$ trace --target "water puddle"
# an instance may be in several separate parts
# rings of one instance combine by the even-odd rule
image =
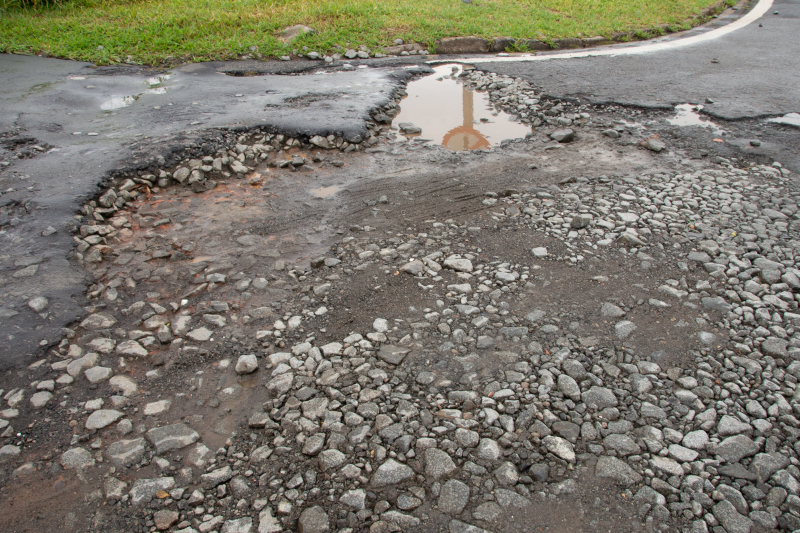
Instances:
[[[134,101],[138,99],[138,95],[134,96],[113,97],[100,105],[101,109],[105,111],[109,111],[126,107],[130,106]]]
[[[159,86],[171,78],[171,75],[160,75],[162,76],[152,77],[145,80],[145,84],[149,86],[149,88],[135,95],[117,96],[111,98],[100,105],[102,111],[111,111],[127,107],[131,105],[143,95],[158,95],[167,93],[167,87]]]
[[[716,134],[720,134],[724,131],[707,116],[699,113],[703,108],[702,105],[683,104],[675,106],[676,113],[676,117],[667,120],[670,124],[683,127],[694,126],[698,126],[711,129]]]
[[[333,186],[322,187],[310,190],[311,194],[319,198],[330,198],[334,196],[343,189],[343,186],[335,185],[331,185]]]
[[[800,127],[800,113],[790,113],[780,117],[769,119],[769,122],[782,124]]]
[[[487,93],[471,91],[456,79],[463,69],[460,65],[448,64],[434,67],[435,73],[409,83],[406,90],[408,94],[400,103],[400,112],[392,122],[407,139],[416,139],[420,142],[432,141],[454,151],[472,150],[497,146],[505,139],[523,138],[532,131],[529,126],[513,121],[511,116],[493,107]]]

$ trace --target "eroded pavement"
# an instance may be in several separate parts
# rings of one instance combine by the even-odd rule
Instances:
[[[389,123],[399,107],[391,97],[371,113],[358,144],[338,135],[310,137],[268,128],[220,132],[216,143],[192,147],[146,169],[120,173],[76,215],[70,267],[89,276],[84,315],[60,335],[56,344],[2,377],[0,522],[4,531],[161,531],[202,532],[445,531],[452,533],[539,531],[637,531],[738,532],[800,529],[800,388],[798,228],[798,190],[794,173],[753,144],[761,132],[790,136],[791,125],[719,122],[727,142],[713,141],[720,132],[697,126],[688,134],[668,121],[675,113],[570,103],[549,98],[524,81],[467,70],[460,82],[489,92],[495,105],[534,127],[529,136],[495,148],[457,153],[405,136]],[[46,321],[49,303],[31,298],[27,306]]]

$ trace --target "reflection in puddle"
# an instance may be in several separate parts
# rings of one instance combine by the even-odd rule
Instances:
[[[148,85],[153,86],[158,85],[166,81],[171,78],[171,75],[167,74],[163,75],[157,76],[156,77],[152,77],[147,79],[146,82]]]
[[[723,132],[721,128],[710,120],[708,116],[702,115],[698,112],[704,109],[702,105],[695,106],[691,104],[683,104],[675,106],[677,116],[667,120],[670,124],[683,127],[690,126],[698,126],[712,129],[714,133],[719,134]]]
[[[311,194],[319,198],[329,198],[334,196],[343,189],[343,186],[335,185],[324,187],[310,190]]]
[[[790,113],[780,117],[769,119],[769,123],[770,122],[789,125],[793,126],[800,127],[800,113]]]
[[[130,106],[143,95],[150,94],[165,94],[167,91],[167,87],[158,87],[156,86],[169,79],[170,75],[165,75],[147,79],[146,83],[151,87],[136,95],[118,96],[113,97],[100,105],[101,109],[105,111],[110,111]]]
[[[123,97],[113,97],[109,100],[101,104],[101,109],[106,111],[118,109],[126,107],[132,104],[139,96],[125,96]]]
[[[505,139],[524,138],[532,129],[521,123],[512,121],[509,115],[492,107],[488,94],[484,92],[473,92],[456,79],[463,69],[457,65],[444,65],[434,68],[435,73],[409,83],[406,90],[408,94],[400,103],[400,112],[392,123],[408,138],[430,139],[451,150],[472,150],[499,145]]]

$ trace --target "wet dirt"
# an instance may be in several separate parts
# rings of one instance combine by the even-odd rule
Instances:
[[[85,479],[79,479],[71,473],[63,472],[52,477],[43,472],[35,471],[14,480],[14,492],[8,491],[8,485],[0,496],[0,530],[9,533],[37,533],[50,530],[69,532],[87,531],[92,529],[91,513],[86,511],[94,507],[86,501],[87,495],[90,491],[90,486]]]
[[[496,147],[505,139],[523,138],[532,131],[530,127],[515,121],[507,113],[494,109],[487,93],[470,90],[457,79],[463,66],[447,64],[435,67],[433,74],[415,80],[409,83],[406,90],[408,94],[400,103],[400,112],[393,121],[393,126],[398,127],[406,139],[419,140],[427,139],[454,151]]]

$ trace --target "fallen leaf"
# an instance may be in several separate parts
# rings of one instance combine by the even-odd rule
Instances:
[[[715,138],[712,140],[715,142],[723,143],[724,141],[723,139]]]

